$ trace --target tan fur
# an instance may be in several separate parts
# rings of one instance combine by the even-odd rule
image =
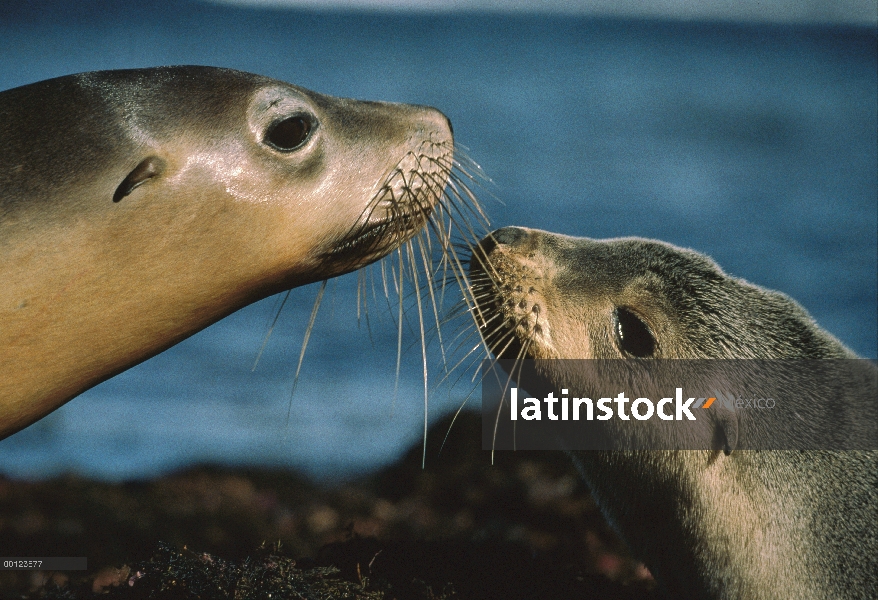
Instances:
[[[396,248],[418,230],[441,195],[451,167],[452,135],[447,118],[430,108],[336,99],[253,74],[203,67],[172,67],[80,74],[0,92],[0,352],[0,438],[21,429],[88,388],[152,356],[249,303],[282,290],[354,270]],[[269,129],[279,121],[300,115],[312,125],[302,147],[282,151],[266,142]],[[370,226],[391,221],[383,235],[365,243],[361,237]],[[141,185],[124,187],[132,179]]]

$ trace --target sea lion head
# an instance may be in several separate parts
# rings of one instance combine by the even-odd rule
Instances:
[[[869,548],[875,513],[875,366],[868,361],[809,359],[856,358],[841,343],[819,328],[800,306],[787,297],[725,274],[709,257],[661,242],[636,238],[596,240],[508,226],[483,238],[472,255],[470,273],[476,318],[487,345],[498,358],[501,369],[536,398],[560,391],[564,401],[617,396],[632,403],[631,415],[563,422],[549,415],[545,422],[557,447],[569,449],[597,504],[671,598],[859,597],[874,586],[874,552]],[[682,390],[716,402],[697,408],[697,418],[648,418],[634,414],[633,399],[671,402],[676,388],[676,406],[682,405]],[[746,391],[760,392],[772,398],[771,410],[745,408]],[[511,430],[515,445],[524,439],[525,424]],[[508,405],[497,403],[497,416],[490,419],[493,429]]]
[[[437,110],[424,107],[334,98],[266,77],[225,69],[188,66],[86,73],[33,84],[3,93],[4,170],[0,171],[0,206],[8,219],[39,221],[88,219],[94,236],[96,223],[107,223],[106,235],[124,231],[126,243],[115,247],[121,262],[154,247],[158,232],[191,248],[203,260],[208,252],[231,268],[246,257],[236,284],[240,289],[243,275],[254,285],[270,284],[279,289],[352,271],[388,253],[420,230],[441,195],[451,169],[453,138],[449,120]],[[162,249],[160,262],[168,262],[168,248]]]
[[[0,436],[16,430],[89,387],[161,351],[245,305],[279,291],[353,271],[391,252],[419,232],[437,210],[452,169],[453,136],[449,120],[434,108],[334,98],[262,76],[227,69],[181,66],[77,74],[0,92],[0,282]]]
[[[639,238],[595,239],[573,237],[521,227],[505,227],[485,236],[472,255],[470,272],[480,329],[492,351],[500,358],[566,359],[665,358],[819,358],[852,356],[839,342],[816,326],[811,318],[797,303],[781,293],[769,291],[725,274],[713,260],[699,253],[658,241]]]

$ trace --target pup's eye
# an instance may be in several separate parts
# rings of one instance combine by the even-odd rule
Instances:
[[[655,350],[655,340],[647,325],[633,313],[626,309],[620,307],[615,310],[614,316],[617,341],[622,351],[634,357],[643,358],[652,356]]]
[[[273,123],[267,130],[264,140],[266,144],[281,152],[290,152],[302,146],[307,140],[313,128],[311,121],[304,117],[300,116],[294,116]]]

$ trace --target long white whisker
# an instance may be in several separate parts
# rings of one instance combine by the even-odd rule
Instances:
[[[279,306],[276,311],[275,316],[264,338],[263,342],[258,351],[251,369],[251,372],[255,371],[262,355],[266,347],[276,325],[285,304],[290,295],[291,290],[287,290]]]
[[[304,337],[293,383],[290,394],[290,399],[288,405],[288,410],[286,418],[285,431],[288,432],[289,422],[291,414],[292,402],[299,379],[301,369],[309,340],[323,296],[327,286],[327,280],[323,280],[314,303]]]

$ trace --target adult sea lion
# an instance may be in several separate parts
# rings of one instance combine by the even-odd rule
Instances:
[[[249,303],[279,291],[355,270],[391,252],[418,232],[438,207],[452,168],[453,138],[449,120],[434,108],[333,98],[262,76],[220,68],[183,66],[77,74],[0,92],[0,410],[0,439],[25,427],[83,391],[156,354]]]
[[[626,359],[630,361],[657,359],[781,359],[818,360],[824,365],[856,363],[865,377],[831,400],[840,415],[853,413],[855,420],[817,423],[827,431],[848,426],[853,437],[867,442],[862,450],[741,450],[754,420],[733,412],[710,448],[696,450],[587,451],[573,454],[601,510],[652,572],[669,597],[725,599],[875,598],[878,591],[878,457],[876,442],[876,370],[818,327],[805,311],[788,297],[728,276],[708,257],[660,242],[640,239],[593,240],[510,226],[496,231],[480,241],[469,266],[478,322],[485,340],[497,358],[526,359],[553,388],[584,395],[594,383],[556,359]],[[782,416],[765,417],[791,420],[814,413],[807,390],[797,390]],[[652,426],[632,421],[608,425],[646,434],[665,423],[654,419]]]

